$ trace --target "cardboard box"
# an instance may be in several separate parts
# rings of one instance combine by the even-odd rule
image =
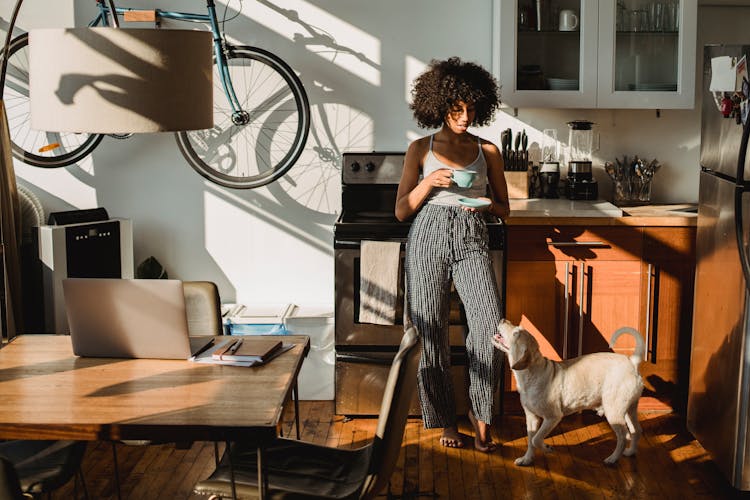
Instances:
[[[529,199],[529,192],[530,178],[529,171],[504,171],[508,192],[509,198],[514,199]]]

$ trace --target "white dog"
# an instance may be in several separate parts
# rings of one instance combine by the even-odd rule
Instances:
[[[516,379],[521,401],[525,415],[528,434],[528,447],[526,453],[515,461],[515,465],[529,465],[533,462],[534,448],[540,448],[547,452],[552,448],[544,444],[544,440],[564,416],[586,409],[592,409],[605,416],[617,436],[617,444],[613,453],[603,461],[607,464],[614,464],[623,453],[627,456],[635,455],[641,429],[637,419],[637,406],[643,387],[638,367],[645,353],[645,346],[642,336],[635,330],[628,327],[620,328],[612,335],[610,347],[622,333],[630,333],[636,340],[635,352],[629,357],[614,353],[594,353],[558,362],[547,359],[541,353],[536,339],[526,330],[503,319],[499,325],[493,344],[508,355],[510,365]],[[631,439],[629,447],[625,450],[625,442],[628,435]]]

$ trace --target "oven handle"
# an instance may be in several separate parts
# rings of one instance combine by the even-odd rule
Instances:
[[[392,356],[387,357],[379,356],[372,356],[365,354],[351,354],[353,353],[346,354],[336,353],[336,361],[340,362],[368,364],[391,365],[394,357],[397,353],[394,351]]]
[[[354,240],[336,239],[334,242],[334,248],[339,249],[360,249],[361,245],[361,240]],[[398,241],[401,245],[401,250],[405,250],[406,240],[378,239],[380,240],[372,240],[375,241]]]

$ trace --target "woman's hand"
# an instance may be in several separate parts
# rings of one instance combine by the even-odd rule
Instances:
[[[449,187],[452,183],[452,170],[447,168],[443,168],[436,170],[426,177],[424,180],[431,188],[437,187],[438,188],[444,188]]]

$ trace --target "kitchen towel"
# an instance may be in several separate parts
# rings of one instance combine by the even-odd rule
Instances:
[[[399,294],[398,290],[400,271],[400,242],[366,241],[362,240],[361,244],[360,259],[360,299],[359,322],[386,325],[394,325],[397,315]]]

